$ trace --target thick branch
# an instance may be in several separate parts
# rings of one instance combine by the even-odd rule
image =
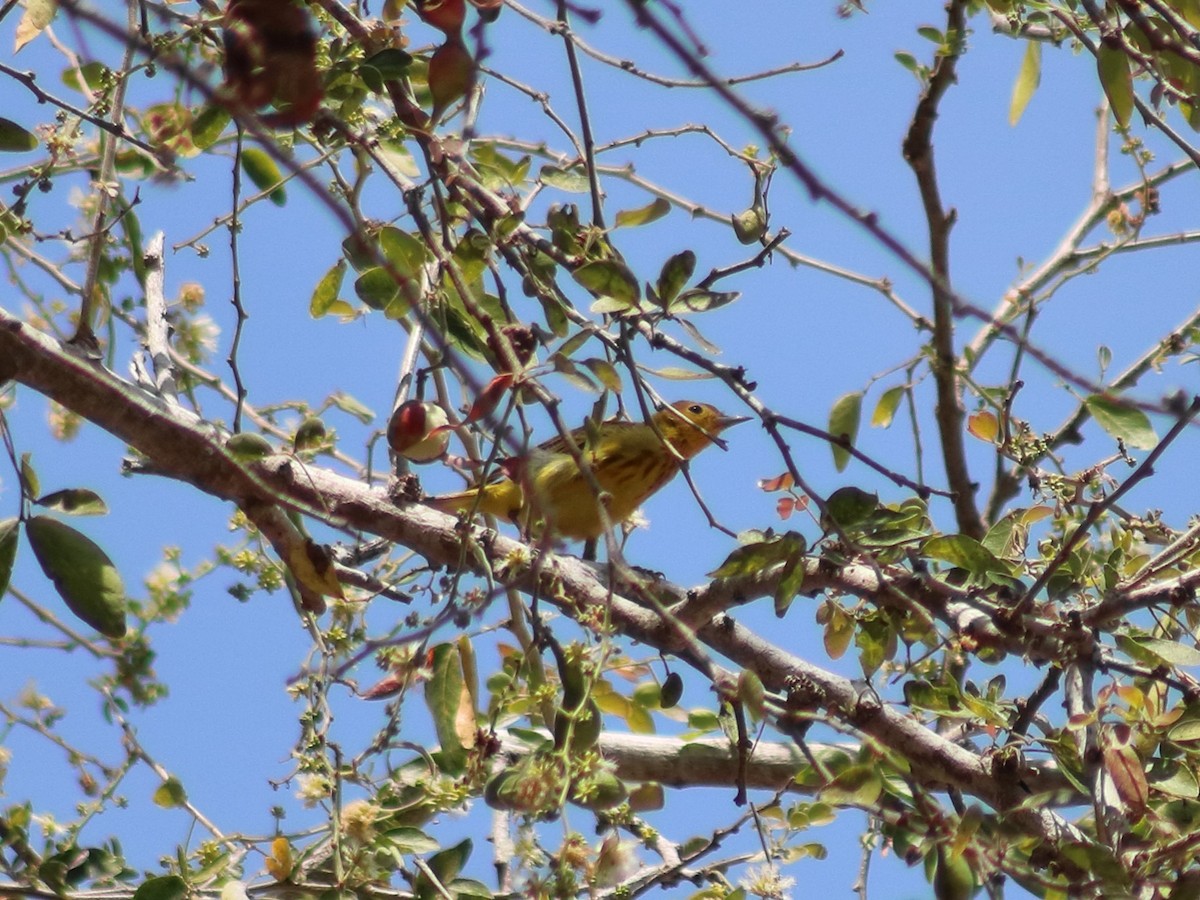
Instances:
[[[375,534],[413,549],[434,564],[463,567],[523,591],[533,591],[571,615],[597,606],[622,635],[670,653],[679,641],[678,622],[667,622],[655,611],[614,593],[598,569],[575,558],[546,555],[535,565],[515,561],[530,558],[530,548],[492,532],[473,530],[465,537],[455,519],[418,504],[398,503],[384,491],[280,454],[247,467],[236,462],[223,447],[223,438],[177,407],[168,407],[102,368],[65,351],[56,342],[0,309],[0,358],[11,362],[13,377],[113,433],[152,459],[156,471],[185,481],[214,496],[238,503],[256,499],[291,507],[332,524]],[[720,616],[696,630],[698,640],[758,674],[771,690],[784,692],[798,681],[811,686],[817,705],[912,762],[912,776],[933,788],[949,785],[981,798],[998,809],[1011,809],[1027,798],[1026,789],[1055,788],[1058,782],[1029,767],[1017,773],[993,772],[985,759],[928,729],[908,715],[884,706],[872,691],[862,692],[849,680],[809,664]],[[1021,820],[1044,840],[1065,834],[1070,827],[1056,817],[1020,812]],[[463,554],[463,539],[476,543],[481,552]],[[713,671],[712,676],[723,679],[729,674]]]

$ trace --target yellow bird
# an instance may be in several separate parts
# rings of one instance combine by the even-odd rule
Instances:
[[[610,420],[595,428],[590,442],[584,427],[570,432],[607,498],[607,515],[614,526],[624,522],[651,496],[675,476],[681,464],[719,440],[720,432],[749,418],[728,416],[705,402],[680,401],[653,414],[653,424]],[[604,532],[597,499],[560,435],[540,445],[523,459],[508,462],[504,468],[509,476],[460,492],[428,498],[425,502],[443,512],[475,510],[527,526],[540,519],[548,524],[555,535],[570,539],[593,540]],[[668,441],[674,453],[662,441]]]

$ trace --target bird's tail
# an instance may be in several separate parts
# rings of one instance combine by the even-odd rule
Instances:
[[[478,492],[477,488],[463,491],[439,495],[425,498],[423,502],[427,505],[441,512],[452,514],[470,509],[474,505]]]
[[[503,479],[481,486],[472,487],[460,492],[445,494],[427,498],[424,502],[435,509],[448,513],[455,513],[473,510],[477,512],[491,515],[510,521],[515,521],[523,505],[523,492],[517,484],[507,479]]]

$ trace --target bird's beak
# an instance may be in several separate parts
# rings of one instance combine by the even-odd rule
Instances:
[[[723,451],[728,451],[728,445],[724,440],[717,436],[726,429],[743,422],[749,421],[750,417],[746,416],[721,416],[717,420],[713,429],[713,434],[710,436],[711,442]]]
[[[728,428],[733,426],[750,420],[750,416],[721,416],[718,420],[716,426],[716,431],[723,431]]]

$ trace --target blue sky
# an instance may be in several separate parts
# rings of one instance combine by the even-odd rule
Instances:
[[[901,49],[928,60],[934,48],[914,29],[940,21],[941,2],[877,3],[846,21],[834,16],[834,4],[763,3],[731,13],[728,4],[699,0],[688,4],[688,18],[709,43],[713,68],[731,76],[845,52],[832,66],[742,86],[743,93],[790,124],[795,150],[833,189],[878,214],[883,225],[923,258],[926,238],[915,183],[898,152],[920,85],[892,56]],[[1089,199],[1098,87],[1089,57],[1046,47],[1041,87],[1017,127],[1008,124],[1009,99],[1024,45],[992,34],[978,17],[969,50],[942,108],[935,139],[943,199],[960,214],[952,238],[954,284],[964,297],[990,310],[1019,274],[1019,259],[1035,263],[1051,250]],[[135,721],[146,746],[182,780],[196,803],[230,829],[270,832],[269,806],[288,805],[287,829],[318,820],[267,782],[286,773],[297,708],[282,690],[309,644],[286,599],[259,593],[242,605],[227,594],[231,572],[220,570],[197,583],[192,605],[178,621],[152,630],[158,673],[172,694]],[[314,282],[338,259],[340,238],[330,214],[294,187],[284,208],[260,203],[244,216],[242,287],[250,313],[241,356],[253,404],[263,406],[299,397],[316,406],[335,389],[345,390],[378,414],[370,427],[331,411],[343,450],[356,455],[390,408],[404,335],[379,315],[346,325],[307,316]],[[739,303],[696,319],[696,325],[723,350],[722,361],[747,364],[765,403],[806,422],[824,427],[832,402],[916,353],[921,337],[877,292],[775,258],[767,267],[728,279],[721,288],[743,292]],[[146,477],[119,478],[120,443],[90,427],[70,446],[44,438],[45,402],[22,390],[12,417],[20,451],[32,450],[44,489],[86,485],[102,492],[113,510],[107,518],[77,523],[106,547],[135,593],[167,544],[181,547],[184,564],[194,565],[228,537],[228,507],[178,484]],[[1096,344],[1111,346],[1117,372],[1191,310],[1196,250],[1186,246],[1108,261],[1100,273],[1068,284],[1042,314],[1033,339],[1082,374],[1096,378]],[[790,249],[869,276],[891,278],[907,303],[928,313],[928,289],[870,237],[780,173],[771,191],[772,228],[788,227]],[[750,131],[702,90],[652,89],[611,68],[585,62],[588,96],[599,143],[656,128],[706,121],[736,148],[756,141]],[[702,135],[658,139],[610,155],[614,164],[634,161],[640,175],[725,215],[750,205],[750,175]],[[700,582],[734,546],[728,537],[708,527],[680,479],[646,505],[650,528],[630,539],[629,558],[685,584]],[[83,656],[0,647],[0,699],[9,703],[28,681],[70,711],[62,732],[111,760],[119,757],[118,734],[98,721],[94,696],[84,685],[94,668]],[[691,470],[717,517],[734,530],[775,526],[774,498],[756,490],[756,481],[782,470],[765,434],[752,424],[730,433],[730,451],[700,456]],[[642,280],[652,280],[666,257],[690,246],[699,254],[698,274],[748,257],[722,224],[698,220],[679,209],[649,227],[619,231],[613,240]],[[197,234],[228,206],[229,160],[189,165],[195,181],[167,187],[144,184],[139,214],[144,232],[164,229],[169,247]],[[555,108],[575,122],[558,43],[507,9],[491,32],[491,67],[550,92]],[[143,768],[122,786],[130,809],[105,813],[87,832],[94,839],[115,831],[136,864],[148,867],[188,836],[186,820],[147,802],[158,780]],[[18,729],[4,739],[13,754],[4,803],[30,798],[67,819],[79,795],[61,759],[44,741]],[[189,280],[203,283],[221,336],[210,367],[221,372],[231,328],[227,233],[209,235],[207,259],[184,248],[167,259],[167,295]],[[788,870],[804,884],[847,890],[857,863],[861,816],[847,814],[813,836],[830,846],[831,860],[798,862]],[[563,143],[535,104],[503,85],[490,84],[479,132]],[[857,674],[853,658],[827,663],[810,601],[801,598],[782,624],[766,609],[747,609],[739,618],[780,633],[788,649],[847,674]],[[667,74],[680,73],[615,3],[598,28],[579,27],[586,41]],[[1160,506],[1177,527],[1199,506],[1184,452],[1175,452],[1132,504]],[[861,467],[837,474],[826,445],[799,436],[792,442],[805,476],[823,494],[851,482],[898,501],[902,492]],[[1053,430],[1073,404],[1052,376],[1032,366],[1018,412],[1038,430]],[[1154,234],[1193,228],[1199,191],[1190,175],[1164,190],[1162,214],[1147,227]],[[888,432],[864,429],[863,450],[912,476],[911,441],[899,422]],[[340,696],[338,730],[351,743],[378,726],[382,707]],[[40,221],[66,225],[75,216],[65,203],[82,178],[64,178],[31,202]],[[51,634],[10,597],[0,605],[0,635],[45,637]],[[663,828],[680,827],[733,792],[702,792],[700,799],[672,797]],[[735,400],[711,382],[655,383],[667,397],[709,399],[736,413]],[[26,125],[44,113],[17,83],[0,82],[4,114]],[[925,894],[924,880],[889,858],[872,871],[877,887],[901,876],[911,897]],[[21,557],[14,584],[55,606],[50,589],[28,554]],[[1137,393],[1150,401],[1193,381],[1190,369],[1170,368]],[[614,179],[608,183],[610,212],[646,204],[647,193]],[[43,37],[6,62],[42,70],[56,61]],[[553,376],[546,379],[578,421],[592,401]],[[171,96],[170,79],[164,75],[136,84],[134,102]],[[18,497],[14,476],[0,473],[0,516],[15,515]],[[398,215],[400,200],[381,190],[366,205],[380,219]],[[1128,183],[1135,171],[1113,146],[1114,186]],[[454,485],[451,475],[432,467],[420,473],[431,491]],[[981,478],[990,470],[989,447],[977,442],[968,449]],[[1000,351],[981,377],[1003,381],[1010,355]],[[926,434],[926,476],[939,487],[943,476]],[[645,352],[638,362],[655,367],[675,364],[666,354]],[[205,414],[228,421],[232,410],[209,397]],[[0,48],[11,48],[14,15],[0,23]],[[868,393],[867,408],[900,377],[893,374]],[[446,823],[451,832],[484,822],[478,809],[471,818]],[[1161,140],[1148,136],[1162,163],[1176,156]],[[1083,465],[1109,452],[1088,445],[1076,461]],[[122,338],[115,368],[124,372],[131,347]],[[25,160],[0,158],[0,176]],[[934,506],[935,520],[949,529],[948,510]],[[695,690],[684,703],[701,706],[710,699]],[[1009,684],[1024,684],[1032,673],[1012,671]],[[413,25],[415,47],[433,38]],[[816,537],[810,522],[789,522]],[[488,853],[476,830],[479,861]],[[732,819],[732,804],[712,825]]]

